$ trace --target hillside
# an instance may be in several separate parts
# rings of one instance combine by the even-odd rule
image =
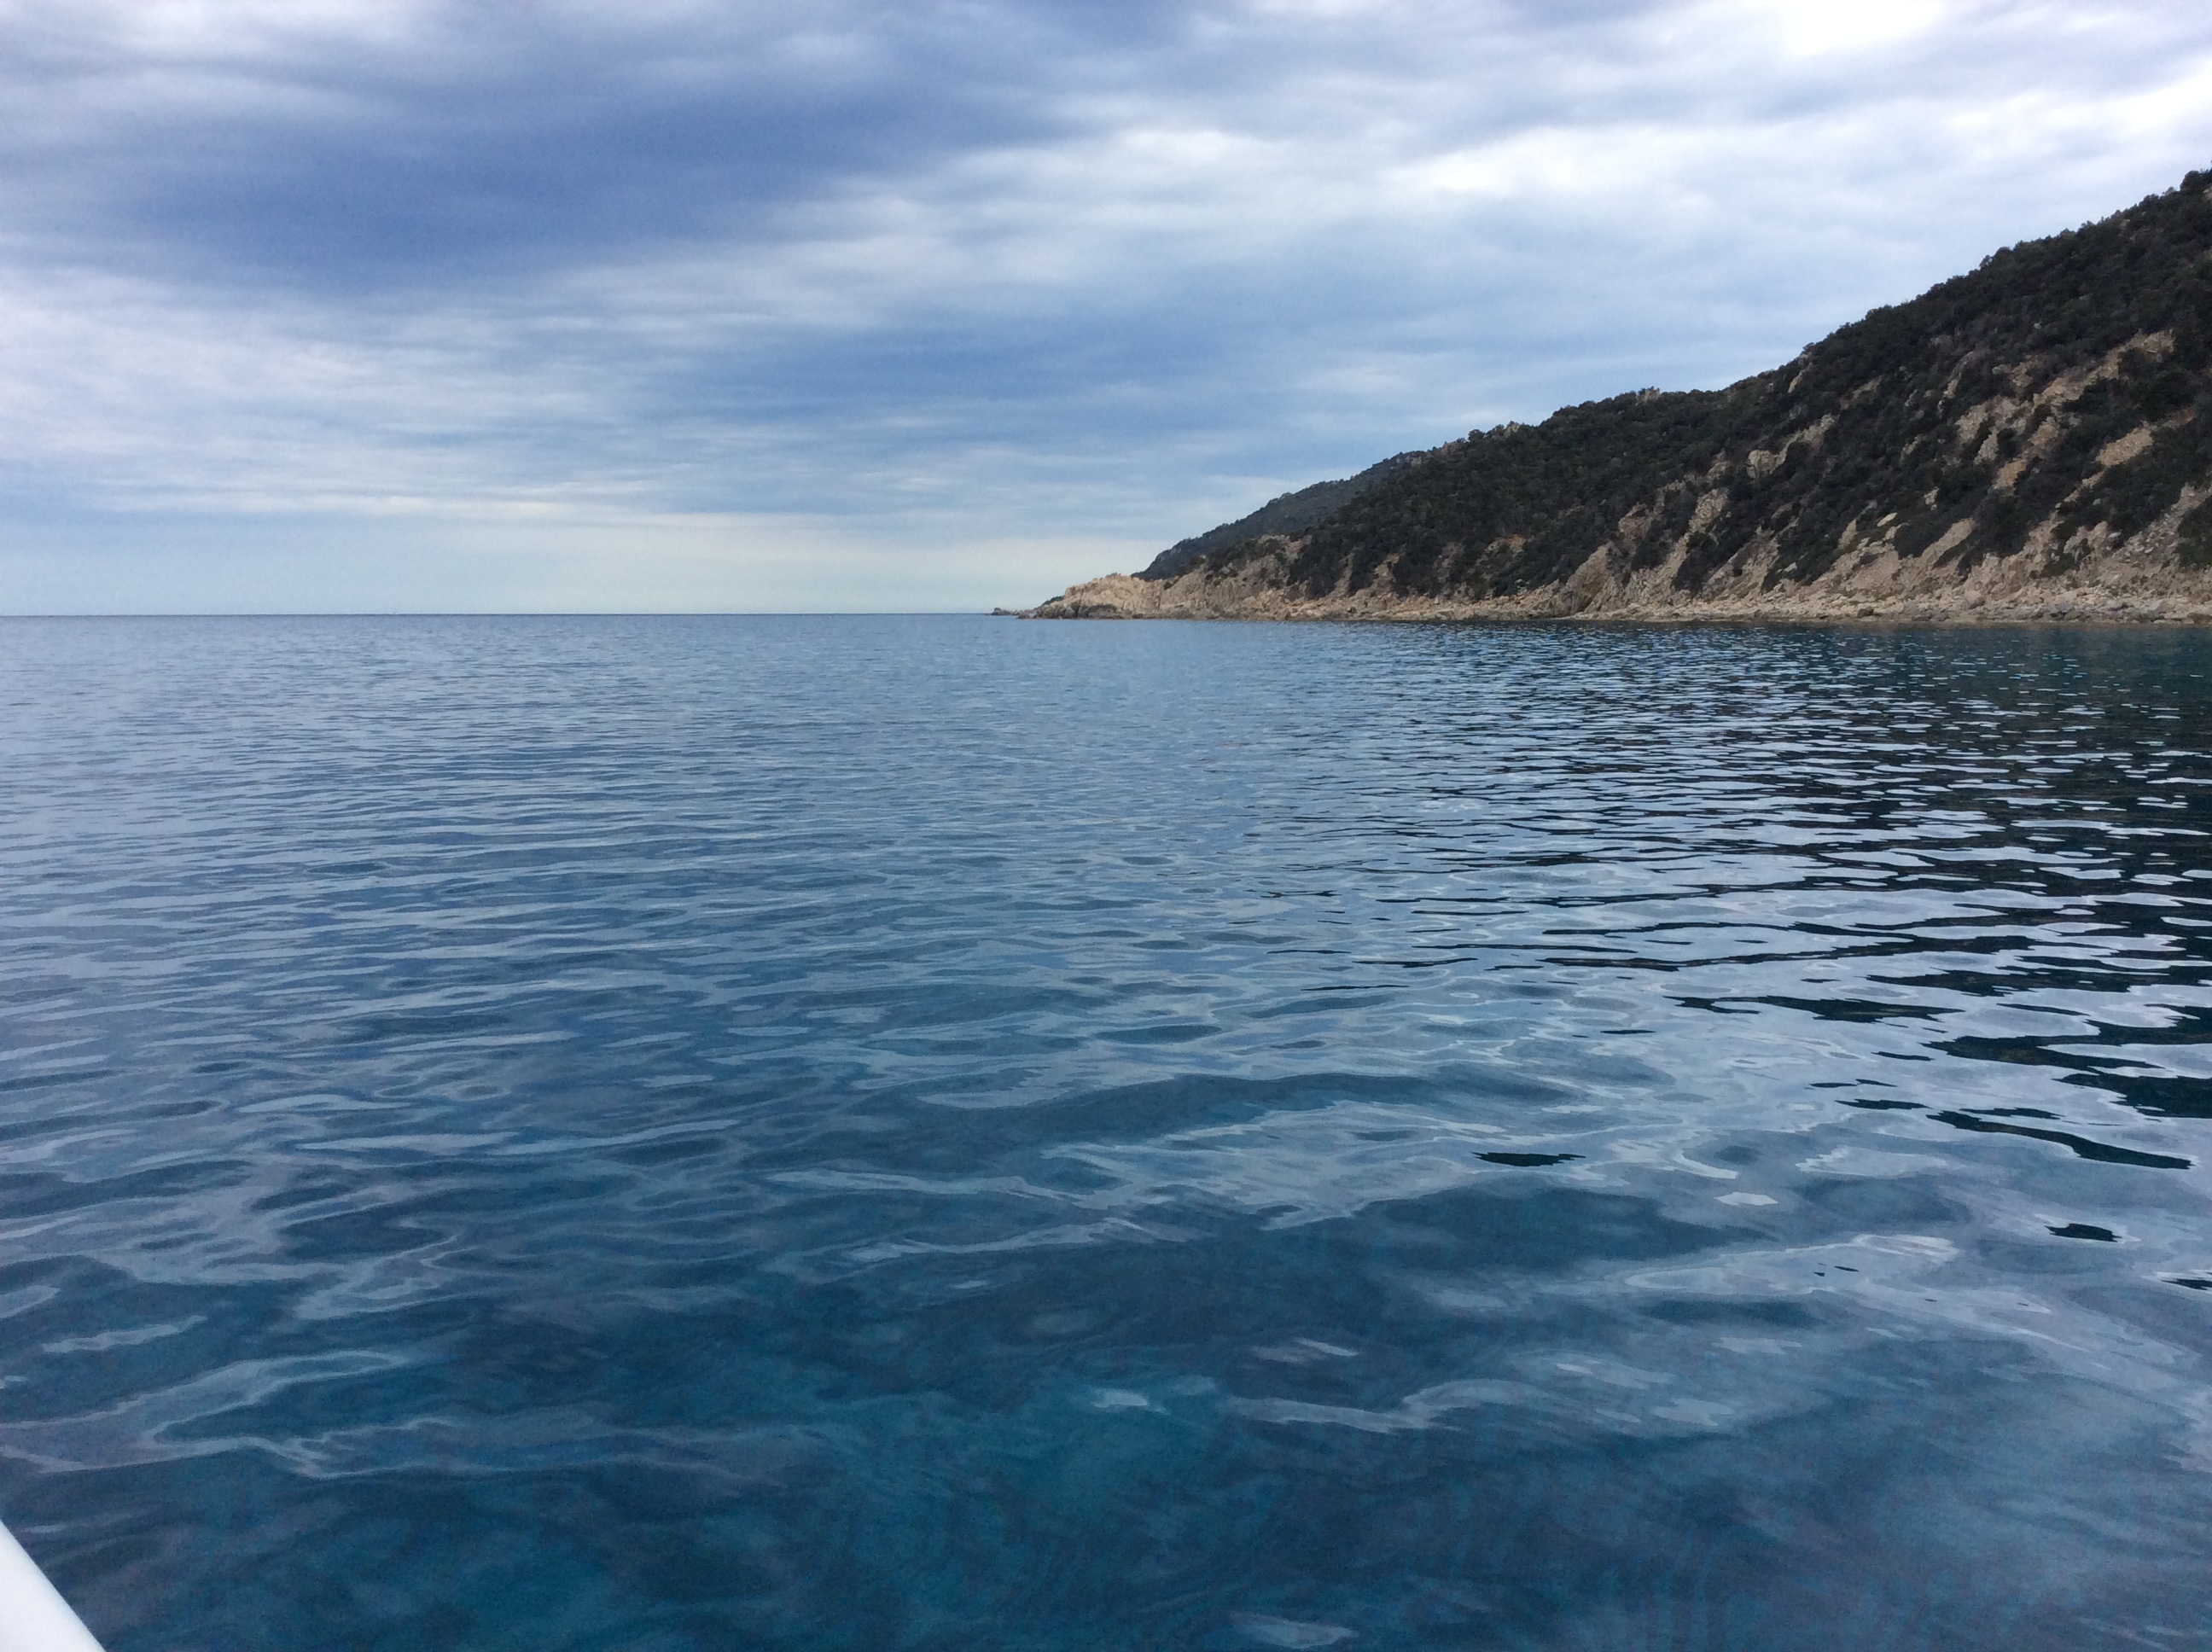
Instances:
[[[1184,540],[1160,553],[1137,577],[1147,580],[1170,580],[1214,552],[1261,537],[1298,535],[1318,525],[1386,477],[1408,467],[1420,455],[1403,453],[1380,462],[1348,478],[1319,483],[1277,496],[1249,515]]]
[[[1975,270],[1841,329],[1784,366],[1713,392],[1643,391],[1562,410],[1538,426],[1504,425],[1294,495],[1165,553],[1141,578],[1109,574],[1030,610],[1040,617],[1867,616],[1994,619],[2075,616],[2212,619],[2212,173],[2195,173],[2175,188],[2089,227],[1995,252]],[[1321,513],[1267,515],[1312,495]]]

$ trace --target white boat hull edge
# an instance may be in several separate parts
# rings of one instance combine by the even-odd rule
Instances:
[[[0,1652],[100,1652],[100,1644],[5,1527],[0,1524]]]

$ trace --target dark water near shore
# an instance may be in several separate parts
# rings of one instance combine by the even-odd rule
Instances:
[[[7,622],[0,638],[0,1513],[115,1652],[250,1649],[2001,1648],[2212,1648],[2212,638],[2185,634],[1046,625],[956,619]]]

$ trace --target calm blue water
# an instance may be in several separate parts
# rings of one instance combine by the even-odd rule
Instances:
[[[2179,634],[1055,625],[943,618],[7,622],[0,651],[0,1512],[115,1652],[299,1649],[1747,1649],[2212,1648],[2212,637]]]

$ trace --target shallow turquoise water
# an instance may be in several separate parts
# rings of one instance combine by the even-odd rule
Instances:
[[[2185,634],[1050,625],[952,618],[5,622],[0,640],[0,1513],[115,1652],[174,1649],[2212,1648],[2212,639]]]

